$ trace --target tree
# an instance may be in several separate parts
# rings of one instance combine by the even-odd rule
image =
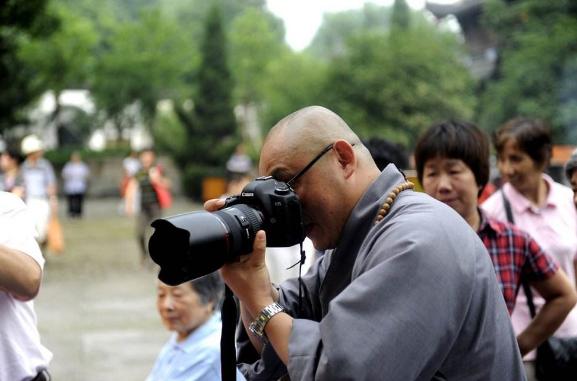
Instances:
[[[60,103],[60,95],[63,90],[71,88],[86,88],[94,66],[94,51],[98,38],[90,22],[85,19],[77,17],[64,7],[54,4],[53,9],[54,14],[60,21],[60,28],[49,35],[32,39],[27,39],[22,44],[20,54],[22,60],[34,73],[35,87],[43,92],[51,90],[54,94],[56,104],[50,120],[55,122],[59,142],[64,132],[60,117],[62,107]]]
[[[423,130],[435,121],[450,118],[471,118],[474,107],[473,84],[469,74],[461,61],[462,54],[455,35],[440,31],[423,19],[414,19],[406,30],[397,30],[393,33],[371,32],[360,33],[349,41],[345,54],[334,61],[330,68],[325,92],[327,105],[344,116],[364,138],[379,136],[410,147]]]
[[[193,53],[187,47],[186,40],[178,28],[158,11],[152,9],[142,11],[139,19],[119,24],[113,29],[105,42],[106,49],[102,53],[96,66],[92,89],[98,107],[106,112],[107,116],[115,121],[118,129],[122,130],[130,120],[126,120],[124,111],[129,105],[138,104],[148,125],[154,118],[158,101],[164,99],[176,99],[184,93],[183,77],[193,62]]]
[[[410,10],[405,0],[395,0],[393,6],[392,10],[391,23],[392,30],[396,29],[405,30],[409,28],[410,24],[410,16],[411,18]]]
[[[389,30],[391,12],[391,8],[378,6],[367,2],[362,9],[333,13],[325,14],[321,25],[309,47],[305,50],[316,57],[329,61],[345,53],[347,44],[350,38],[360,33],[375,32],[379,32],[383,33]]]
[[[190,139],[202,143],[202,147],[194,155],[199,162],[210,165],[223,166],[237,142],[237,132],[235,119],[232,106],[232,93],[233,85],[227,58],[227,40],[223,27],[219,8],[215,6],[210,9],[206,22],[205,35],[201,49],[202,58],[198,78],[198,86],[199,90],[194,104],[197,128],[191,131]]]
[[[287,49],[283,41],[284,30],[275,17],[269,13],[257,8],[247,8],[244,12],[237,16],[232,23],[229,34],[230,35],[231,69],[235,81],[234,98],[238,113],[243,141],[252,143],[252,150],[259,151],[262,139],[261,122],[263,104],[265,100],[264,91],[264,86],[270,79],[266,74],[271,63],[276,59]]]
[[[24,63],[19,55],[19,49],[23,39],[44,35],[48,35],[59,27],[58,19],[48,11],[47,0],[32,0],[28,1],[5,1],[0,8],[0,84],[0,132],[25,119],[20,112],[37,97],[40,91],[33,85],[33,70]]]
[[[262,75],[266,80],[263,87],[264,99],[267,101],[263,103],[263,124],[265,132],[283,117],[303,107],[319,103],[325,97],[323,94],[326,88],[328,63],[306,52],[294,52],[287,48],[282,53],[269,63],[267,69]]]
[[[227,59],[227,42],[222,23],[220,11],[217,6],[213,6],[208,13],[205,24],[205,31],[201,49],[201,62],[197,77],[198,89],[194,98],[192,110],[188,110],[180,104],[176,104],[176,113],[185,128],[187,145],[185,150],[175,155],[177,162],[184,172],[184,190],[195,198],[199,198],[200,181],[204,176],[223,175],[226,161],[238,142],[237,128],[232,106],[232,93],[233,85]]]
[[[235,99],[240,103],[248,103],[253,102],[258,103],[262,101],[262,87],[267,78],[263,74],[271,61],[280,55],[285,48],[283,40],[285,31],[277,25],[273,16],[258,8],[247,8],[244,12],[235,18],[230,29],[230,40],[231,62],[235,63],[231,66],[235,81]]]
[[[575,91],[577,87],[574,80],[577,69],[577,3],[569,0],[555,0],[544,2],[536,0],[524,0],[510,1],[492,0],[487,2],[485,9],[485,21],[498,37],[500,57],[499,64],[495,77],[487,83],[486,89],[482,95],[478,119],[483,127],[490,130],[495,129],[510,118],[520,115],[545,119],[552,123],[555,142],[570,143],[577,141],[577,96]]]

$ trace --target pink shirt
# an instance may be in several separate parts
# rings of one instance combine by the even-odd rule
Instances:
[[[571,189],[553,181],[548,175],[543,175],[549,189],[545,206],[538,208],[508,183],[503,186],[503,190],[510,203],[516,226],[530,234],[543,249],[547,253],[557,261],[575,287],[575,273],[574,262],[577,257],[577,212],[573,203],[573,193]],[[511,317],[514,329],[517,334],[523,331],[531,320],[526,300],[525,294],[520,290],[513,313]],[[507,220],[501,192],[496,192],[480,206],[489,216],[503,221]],[[554,335],[559,337],[577,336],[577,308],[574,308]],[[534,301],[538,311],[545,302],[538,294],[534,293]],[[534,359],[534,351],[525,356],[525,360]]]

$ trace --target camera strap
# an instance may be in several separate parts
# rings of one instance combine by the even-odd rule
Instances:
[[[236,380],[236,356],[235,335],[237,319],[237,306],[232,292],[229,287],[225,285],[224,301],[221,309],[222,327],[222,331],[220,344],[221,354],[221,374],[222,380]]]
[[[222,327],[220,344],[221,354],[221,374],[222,380],[236,380],[236,354],[235,337],[238,311],[236,302],[233,294],[229,287],[225,285],[224,299],[221,310]],[[303,241],[300,244],[300,260],[296,263],[288,268],[289,269],[299,264],[299,272],[298,281],[299,285],[298,306],[299,313],[302,313],[302,296],[304,288],[304,284],[301,277],[302,273],[302,268],[306,259],[306,254],[303,245]]]
[[[299,314],[302,314],[302,294],[304,287],[304,283],[302,280],[302,269],[304,264],[306,260],[306,254],[303,247],[303,241],[301,241],[300,246],[300,255],[299,270],[298,281],[299,285],[298,302],[298,306]]]
[[[302,312],[302,295],[304,287],[304,284],[302,280],[302,270],[304,263],[305,265],[306,258],[306,254],[303,247],[303,241],[301,241],[300,244],[300,260],[287,268],[287,270],[291,269],[297,265],[299,265],[299,270],[298,281],[299,285],[298,302],[298,309],[300,315]]]

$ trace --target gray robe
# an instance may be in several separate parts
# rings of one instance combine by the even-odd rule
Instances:
[[[384,220],[375,225],[374,218],[390,191],[405,180],[394,166],[389,165],[356,205],[345,226],[337,249],[321,258],[303,278],[305,289],[302,308],[298,309],[298,280],[289,280],[280,286],[280,302],[294,318],[290,339],[288,372],[291,380],[396,380],[400,381],[423,380],[477,380],[512,381],[525,380],[524,370],[507,309],[497,283],[491,260],[478,236],[457,213],[447,206],[422,193],[410,191],[401,192]],[[273,380],[287,372],[270,345],[266,345],[259,361],[241,367],[248,380]],[[249,344],[245,341],[240,343],[239,359],[246,359]]]

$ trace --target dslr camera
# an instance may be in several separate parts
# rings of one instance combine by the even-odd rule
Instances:
[[[150,256],[160,267],[159,279],[169,285],[176,285],[215,271],[226,263],[235,261],[240,256],[252,252],[256,232],[263,229],[267,236],[267,247],[288,247],[302,242],[305,236],[300,202],[295,192],[285,183],[268,176],[257,178],[245,186],[240,194],[226,199],[225,207],[215,212],[197,211],[154,220],[151,225],[155,230],[148,243]]]

